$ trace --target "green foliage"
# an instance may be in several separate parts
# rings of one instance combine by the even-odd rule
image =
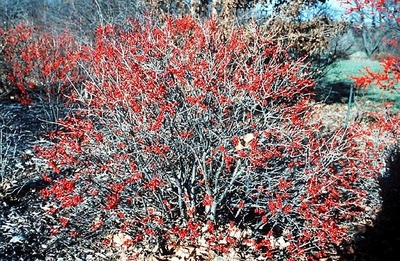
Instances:
[[[326,75],[319,81],[318,86],[324,90],[324,95],[334,95],[335,91],[341,98],[336,98],[336,102],[342,100],[344,103],[348,98],[351,85],[354,85],[354,80],[350,77],[360,77],[365,74],[364,68],[369,68],[371,72],[382,72],[384,69],[381,62],[371,60],[339,60],[330,65],[327,69]],[[393,110],[396,114],[400,109],[400,94],[396,89],[391,89],[389,90],[380,88],[377,84],[372,83],[366,88],[362,88],[355,91],[355,102],[362,102],[369,110],[376,111],[387,102],[393,102]],[[325,100],[325,97],[320,98]]]

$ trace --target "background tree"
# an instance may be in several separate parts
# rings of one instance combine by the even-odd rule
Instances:
[[[376,52],[388,52],[394,54],[398,53],[397,43],[400,37],[400,2],[395,0],[374,1],[356,0],[341,1],[347,9],[352,23],[352,27],[360,34],[363,44],[364,50],[369,57]]]
[[[48,7],[48,1],[46,0],[0,0],[0,20],[3,24],[2,27],[8,28],[15,25],[20,22],[33,22],[33,21],[37,24],[43,23],[47,19],[46,15]]]
[[[371,14],[369,22],[371,26],[376,26],[387,33],[382,35],[379,43],[395,47],[398,51],[398,34],[400,31],[400,2],[398,1],[386,0],[388,1],[358,1],[352,2],[348,1],[344,2],[348,9],[348,13],[353,16],[357,16],[364,21],[361,25],[363,30],[366,30],[365,35],[367,32],[368,27],[365,27],[367,14]],[[398,52],[394,52],[392,55],[388,54],[381,59],[382,70],[373,73],[369,68],[365,68],[365,74],[359,77],[353,77],[358,88],[366,88],[371,85],[375,85],[385,90],[389,90],[392,92],[398,92],[400,87],[399,85],[400,79],[400,57]],[[389,34],[394,31],[393,35]],[[374,49],[380,48],[379,46]]]

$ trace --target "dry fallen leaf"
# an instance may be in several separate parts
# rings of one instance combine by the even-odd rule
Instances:
[[[245,135],[241,138],[245,141],[246,145],[247,144],[255,137],[253,133],[249,133]]]
[[[239,142],[237,146],[235,146],[235,149],[236,151],[241,150],[245,148],[249,148],[249,143],[250,145],[251,140],[253,140],[255,136],[254,135],[253,133],[249,133],[239,138]]]
[[[118,247],[123,246],[123,245],[127,240],[131,240],[132,238],[128,235],[124,233],[121,233],[120,231],[120,233],[113,235],[113,240],[112,240],[114,244]]]

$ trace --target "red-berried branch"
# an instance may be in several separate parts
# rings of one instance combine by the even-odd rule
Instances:
[[[63,128],[51,134],[54,144],[51,148],[37,148],[39,155],[47,159],[55,174],[47,174],[45,178],[54,177],[54,186],[41,191],[42,196],[58,203],[51,211],[62,221],[59,233],[74,231],[74,236],[86,235],[85,229],[104,232],[118,229],[130,235],[128,245],[143,246],[158,244],[175,248],[179,245],[199,245],[207,241],[207,248],[221,253],[228,253],[232,249],[270,258],[315,259],[328,256],[330,248],[337,247],[351,237],[353,224],[367,215],[374,215],[379,207],[377,178],[384,167],[384,147],[394,134],[388,129],[368,130],[357,124],[328,133],[322,132],[321,123],[310,124],[313,80],[305,61],[291,59],[284,47],[262,37],[257,28],[240,28],[222,41],[214,20],[201,23],[189,17],[179,19],[168,18],[161,27],[149,21],[143,24],[133,20],[122,27],[109,25],[97,28],[95,43],[85,56],[82,65],[87,74],[84,91],[75,91],[71,98],[77,108],[68,118],[58,122]]]

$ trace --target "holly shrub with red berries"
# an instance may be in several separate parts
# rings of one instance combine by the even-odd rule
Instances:
[[[58,121],[59,129],[49,134],[53,146],[36,148],[38,155],[47,161],[52,170],[42,175],[50,185],[39,192],[45,201],[53,202],[47,211],[60,222],[49,229],[52,235],[69,235],[77,238],[95,234],[99,244],[112,244],[105,236],[118,230],[130,236],[125,245],[143,252],[156,246],[173,251],[180,246],[204,246],[220,255],[235,252],[273,260],[314,260],[331,255],[333,250],[350,241],[355,232],[354,225],[366,218],[375,216],[380,206],[378,177],[385,171],[386,149],[398,139],[398,119],[383,113],[374,116],[377,121],[373,125],[354,123],[346,128],[338,128],[328,133],[323,130],[322,122],[311,123],[312,91],[315,83],[304,59],[295,60],[282,46],[262,37],[256,26],[242,27],[221,38],[214,20],[200,22],[190,17],[168,18],[162,25],[132,20],[121,26],[106,25],[98,28],[92,45],[81,47],[81,51],[64,42],[71,38],[62,38],[62,51],[56,44],[46,50],[51,53],[32,63],[20,53],[22,60],[16,62],[11,79],[22,92],[26,86],[24,70],[35,69],[39,77],[47,81],[43,86],[70,86],[69,80],[78,82],[82,87],[70,89],[67,96],[71,111],[68,116]],[[59,55],[64,59],[50,59]]]
[[[65,95],[71,91],[77,83],[81,82],[84,77],[78,65],[78,61],[83,55],[82,46],[79,46],[73,36],[67,33],[53,33],[49,31],[46,32],[41,28],[25,24],[19,24],[7,30],[0,30],[0,35],[2,51],[1,55],[7,72],[7,81],[20,103],[27,105],[31,104],[33,99],[43,99],[52,103],[66,102]]]

